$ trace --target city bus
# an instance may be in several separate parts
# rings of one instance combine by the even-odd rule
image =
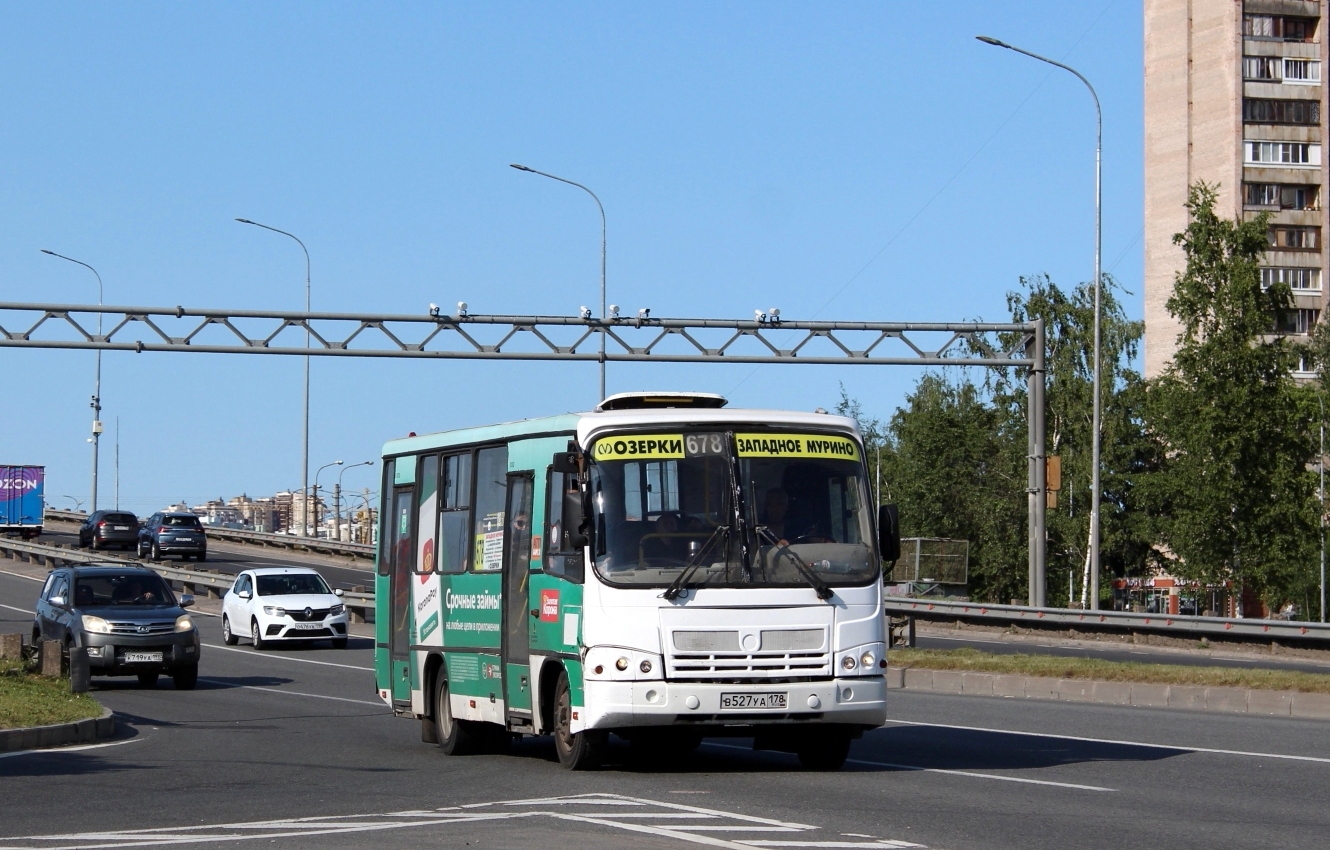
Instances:
[[[376,585],[376,683],[379,696],[399,715],[420,720],[422,738],[450,755],[504,748],[518,735],[551,735],[559,761],[569,769],[591,769],[603,762],[611,734],[648,753],[677,756],[713,736],[753,738],[754,747],[795,753],[807,769],[835,770],[844,764],[852,739],[885,722],[886,629],[882,606],[882,558],[895,559],[900,543],[894,505],[873,511],[862,440],[854,420],[829,414],[726,408],[725,398],[703,393],[627,393],[609,397],[592,411],[397,439],[385,444]]]

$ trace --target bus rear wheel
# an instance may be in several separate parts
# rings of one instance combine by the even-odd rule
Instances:
[[[476,751],[479,742],[472,723],[455,719],[451,712],[448,683],[441,670],[438,676],[435,697],[435,711],[436,737],[438,745],[445,755],[463,755]]]
[[[554,718],[555,722],[554,737],[555,749],[561,765],[570,770],[593,770],[601,765],[608,742],[608,734],[599,730],[586,730],[576,733],[571,732],[572,711],[571,690],[566,671],[562,671],[559,676],[555,692]]]

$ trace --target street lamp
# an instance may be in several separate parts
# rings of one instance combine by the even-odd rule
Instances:
[[[601,268],[601,319],[605,320],[607,316],[606,271],[606,220],[603,205],[594,192],[582,184],[519,164],[511,164],[510,167],[518,170],[543,176],[581,189],[591,196],[598,206],[602,223]],[[606,398],[606,363],[605,359],[606,345],[605,335],[602,329],[600,336],[600,400]]]
[[[101,349],[97,349],[96,353],[95,384],[90,406],[94,409],[94,419],[92,425],[92,461],[91,484],[91,513],[97,512],[98,497],[99,439],[103,429],[100,419],[101,406],[100,400]],[[99,273],[91,265],[46,249],[40,249],[42,253],[74,263],[89,269],[96,276],[99,290],[99,306],[103,305],[103,285]],[[98,316],[98,340],[101,341],[103,316],[99,311]]]
[[[344,464],[341,459],[324,465],[317,470],[314,478],[312,507],[307,507],[305,514],[307,524],[310,510],[315,513],[312,535],[306,535],[317,537],[318,533],[318,491],[319,487],[318,482],[319,474],[325,469],[332,466],[340,466]]]
[[[303,437],[302,466],[302,492],[307,491],[309,485],[308,466],[309,446],[310,372],[310,358],[308,353],[305,358],[304,369]],[[235,218],[237,222],[255,226],[287,236],[297,242],[304,252],[306,261],[306,291],[305,312],[311,312],[310,259],[307,248],[299,238],[289,232],[244,218]],[[308,325],[306,325],[305,346],[309,348],[310,332]]]
[[[342,488],[341,483],[342,477],[348,469],[359,467],[373,465],[374,460],[368,460],[364,462],[344,466],[339,472],[337,484],[334,491],[335,540],[340,541],[340,529],[341,517],[340,513],[341,501],[340,503]]]
[[[75,512],[81,512],[82,501],[68,495],[63,495],[59,498],[68,499],[75,503]]]
[[[1100,568],[1101,447],[1101,285],[1102,211],[1101,173],[1102,135],[1102,113],[1095,89],[1081,73],[1067,65],[987,36],[975,36],[979,40],[987,44],[1011,50],[1070,72],[1086,86],[1093,100],[1096,112],[1095,190],[1094,310],[1093,396],[1091,509],[1090,524],[1090,589],[1089,602],[1092,610],[1099,610]],[[1043,597],[1043,589],[1039,588],[1038,595]]]

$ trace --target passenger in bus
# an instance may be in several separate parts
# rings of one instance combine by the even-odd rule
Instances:
[[[766,493],[764,501],[764,509],[761,521],[781,545],[788,545],[791,541],[787,538],[786,519],[789,507],[789,497],[785,490],[779,487],[772,487]]]

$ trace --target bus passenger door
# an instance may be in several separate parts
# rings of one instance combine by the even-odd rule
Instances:
[[[393,515],[389,529],[390,537],[388,549],[390,559],[389,574],[391,601],[390,642],[390,672],[392,697],[395,703],[411,701],[410,663],[410,648],[413,631],[410,583],[414,566],[415,553],[413,527],[415,487],[397,487],[393,495]]]
[[[520,472],[507,475],[507,500],[505,519],[508,524],[503,557],[503,644],[505,703],[510,724],[530,725],[532,721],[529,645],[530,625],[530,566],[532,530],[533,472]]]

